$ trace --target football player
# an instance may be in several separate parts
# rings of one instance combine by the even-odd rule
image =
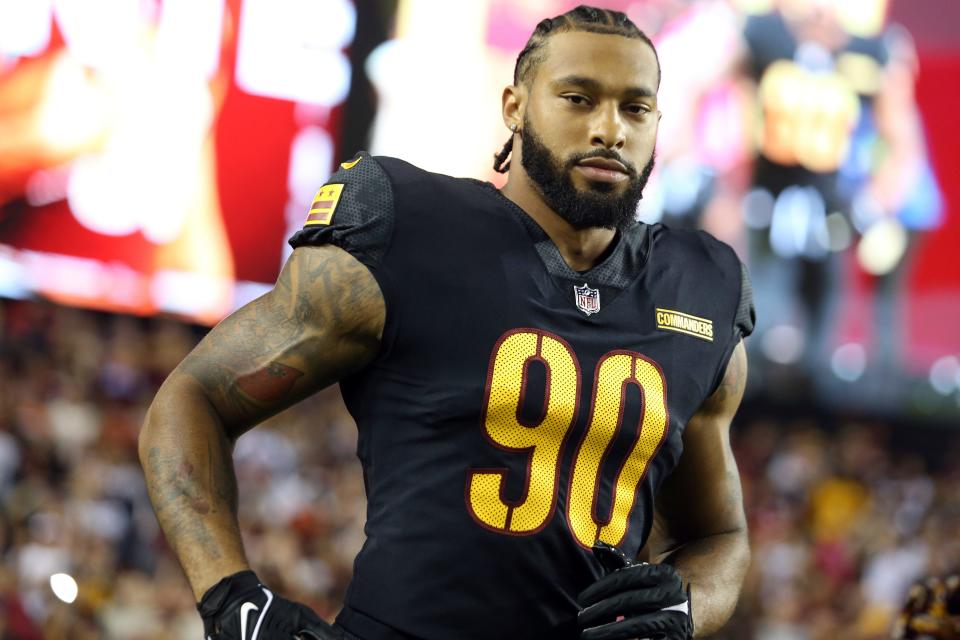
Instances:
[[[622,13],[582,6],[539,24],[516,62],[514,82],[502,94],[502,116],[510,137],[494,162],[510,175],[506,187],[426,172],[397,159],[358,153],[321,186],[274,289],[220,323],[166,380],[150,408],[140,439],[140,456],[160,523],[194,590],[209,638],[500,639],[684,639],[708,635],[722,626],[736,604],[749,556],[739,477],[727,433],[743,392],[747,370],[742,338],[753,330],[750,281],[734,251],[705,233],[636,223],[636,208],[653,163],[658,121],[659,62],[651,41]],[[338,380],[357,427],[368,501],[367,535],[342,610],[333,626],[261,584],[249,566],[242,547],[231,453],[237,437],[265,418]]]

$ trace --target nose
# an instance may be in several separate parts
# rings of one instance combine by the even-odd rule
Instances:
[[[592,123],[591,138],[591,146],[600,147],[619,150],[624,146],[626,138],[626,128],[618,104],[607,104],[596,110]]]

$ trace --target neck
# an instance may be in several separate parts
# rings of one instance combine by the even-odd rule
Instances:
[[[519,158],[513,158],[507,182],[501,192],[538,223],[557,247],[566,263],[575,271],[585,271],[595,266],[615,237],[615,230],[603,228],[576,229],[550,208],[519,163]]]

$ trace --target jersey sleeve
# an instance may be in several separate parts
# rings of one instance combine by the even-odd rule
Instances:
[[[732,248],[718,241],[714,241],[714,246],[722,249],[718,256],[722,255],[722,270],[729,275],[725,278],[730,284],[727,289],[729,298],[728,307],[732,313],[725,322],[726,328],[717,337],[722,340],[723,348],[718,367],[714,373],[713,381],[708,395],[712,395],[720,386],[733,353],[742,340],[754,332],[756,317],[751,279],[747,267],[736,255]],[[736,299],[736,307],[732,306]]]
[[[741,282],[739,302],[734,325],[734,331],[736,339],[744,338],[752,334],[755,326],[756,314],[753,299],[752,283],[746,265],[740,262],[741,278]]]
[[[317,192],[307,213],[303,228],[295,233],[288,241],[292,247],[332,244],[345,250],[372,269],[376,269],[388,247],[393,232],[395,205],[391,180],[375,157],[361,151],[350,161],[342,163],[339,168]]]

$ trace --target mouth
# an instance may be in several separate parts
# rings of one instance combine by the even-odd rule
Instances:
[[[625,166],[618,161],[610,159],[597,157],[586,159],[577,163],[575,168],[586,178],[592,181],[614,183],[623,181],[628,179],[629,175]]]

